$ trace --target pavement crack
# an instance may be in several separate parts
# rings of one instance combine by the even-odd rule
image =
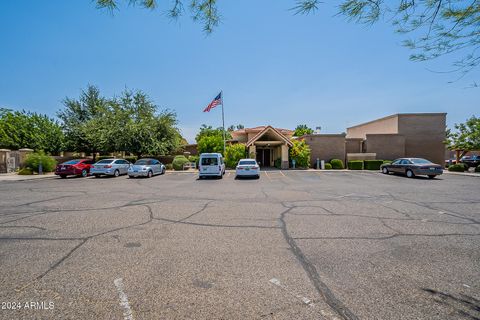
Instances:
[[[297,244],[294,238],[292,238],[288,232],[285,217],[294,207],[288,207],[284,205],[287,209],[282,212],[279,219],[280,221],[282,233],[292,252],[296,258],[300,263],[317,291],[328,305],[343,318],[346,320],[354,320],[358,319],[356,315],[351,312],[341,301],[336,298],[334,294],[326,284],[321,279],[315,267],[307,258]]]

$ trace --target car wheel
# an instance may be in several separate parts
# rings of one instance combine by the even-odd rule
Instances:
[[[410,169],[406,171],[406,174],[408,178],[413,178],[415,176],[412,170],[411,171]]]
[[[68,176],[65,175],[60,175],[61,178],[64,179]]]
[[[165,174],[165,170],[166,172],[165,168],[162,168],[161,174],[163,174],[161,175]]]
[[[95,178],[99,178],[101,176],[99,175],[94,175]]]
[[[430,179],[433,179],[437,176],[435,175],[428,175],[429,180]]]
[[[151,178],[153,175],[152,171],[148,171],[147,176],[147,178]]]
[[[120,173],[119,170],[115,170],[114,172],[114,176],[117,177],[121,174]]]
[[[81,177],[86,177],[88,174],[87,170],[85,169],[83,169],[81,173]]]
[[[260,175],[258,175],[257,174],[256,179],[260,179]]]
[[[389,172],[389,170],[385,167],[382,168],[382,173],[384,174],[388,174]]]
[[[223,175],[222,173],[219,177],[219,179],[223,179]]]

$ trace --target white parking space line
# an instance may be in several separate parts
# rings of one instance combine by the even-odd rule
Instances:
[[[129,304],[128,298],[124,291],[124,286],[122,277],[114,280],[114,283],[117,289],[119,296],[120,302],[120,306],[124,307],[123,317],[124,315],[124,320],[134,320],[133,314]]]

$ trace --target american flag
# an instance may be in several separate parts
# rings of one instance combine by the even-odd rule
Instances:
[[[212,109],[218,105],[222,105],[223,104],[222,99],[222,92],[220,92],[212,101],[203,111],[204,112],[208,112]]]

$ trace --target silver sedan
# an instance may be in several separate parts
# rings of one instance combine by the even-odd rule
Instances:
[[[90,169],[90,175],[97,177],[104,175],[109,175],[117,177],[122,174],[126,174],[129,167],[131,165],[129,161],[122,159],[103,159],[94,164]]]
[[[134,165],[130,166],[128,170],[128,175],[130,178],[137,177],[141,176],[150,178],[154,175],[159,174],[164,174],[166,169],[164,165],[160,161],[153,159],[146,158],[142,159],[136,161]]]

